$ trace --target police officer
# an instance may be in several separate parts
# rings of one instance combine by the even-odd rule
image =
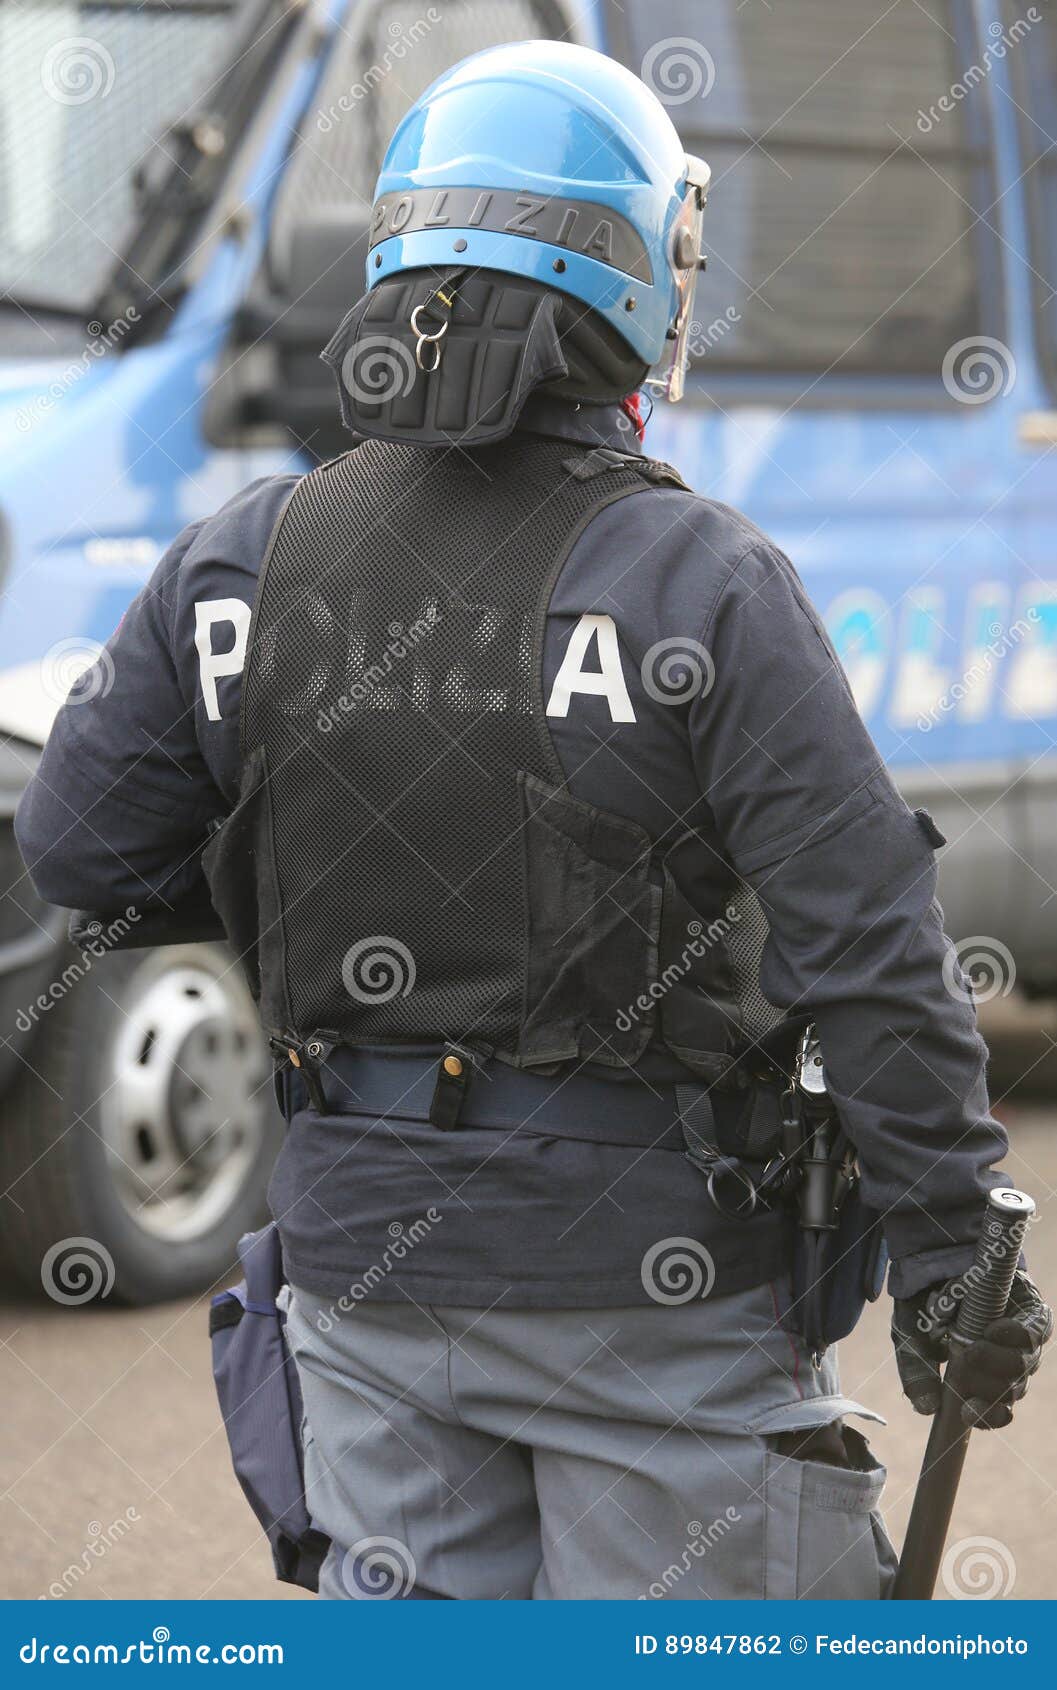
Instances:
[[[968,1266],[1005,1137],[987,1109],[984,1051],[934,903],[936,828],[893,790],[815,610],[788,561],[760,531],[640,452],[643,381],[678,399],[686,360],[708,169],[683,151],[665,110],[631,73],[595,52],[549,41],[487,49],[443,75],[403,118],[384,159],[371,226],[367,289],[327,348],[354,449],[310,474],[259,481],[175,542],[109,644],[113,684],[60,715],[18,816],[18,841],[44,898],[100,911],[201,908],[204,882],[252,982],[276,1058],[289,1129],[270,1190],[292,1292],[288,1329],[304,1394],[306,1493],[317,1528],[331,1540],[320,1591],[458,1598],[880,1597],[894,1561],[876,1510],[884,1473],[847,1420],[869,1412],[842,1396],[830,1341],[850,1328],[889,1253],[899,1367],[916,1407],[934,1410],[945,1329],[924,1304]],[[825,1278],[805,1282],[794,1211],[781,1198],[802,1090],[787,1075],[814,1036],[859,1174]],[[979,1352],[977,1419],[1003,1425],[1037,1361],[1050,1316],[1025,1273]]]

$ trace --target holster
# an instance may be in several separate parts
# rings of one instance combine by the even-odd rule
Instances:
[[[791,1321],[813,1353],[819,1353],[849,1335],[859,1321],[866,1303],[875,1301],[883,1288],[888,1259],[879,1213],[865,1206],[857,1184],[844,1202],[836,1230],[823,1235],[813,1257],[801,1227],[792,1228],[793,1243]]]

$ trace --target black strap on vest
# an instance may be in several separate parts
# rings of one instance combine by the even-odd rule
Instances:
[[[686,488],[682,478],[666,463],[606,447],[598,447],[578,456],[564,459],[561,468],[576,480],[590,481],[607,472],[631,468],[645,480],[653,484],[669,484]]]
[[[462,1109],[478,1064],[479,1057],[467,1047],[448,1042],[443,1051],[437,1067],[437,1077],[430,1107],[430,1122],[442,1130],[450,1131],[458,1126]]]

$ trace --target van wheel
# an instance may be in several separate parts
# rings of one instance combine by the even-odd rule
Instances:
[[[0,1129],[0,1262],[24,1287],[67,1304],[104,1300],[140,1304],[200,1292],[231,1273],[238,1237],[265,1219],[267,1181],[281,1135],[266,1047],[244,978],[224,946],[202,944],[106,956],[75,981],[45,1017],[4,1105]]]

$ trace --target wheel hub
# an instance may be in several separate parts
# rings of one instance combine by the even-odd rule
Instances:
[[[104,1132],[122,1202],[143,1229],[172,1241],[187,1240],[210,1230],[233,1203],[251,1171],[264,1138],[268,1067],[249,992],[222,952],[202,949],[189,955],[183,950],[153,952],[133,977],[112,1052],[111,1081],[103,1101]]]

